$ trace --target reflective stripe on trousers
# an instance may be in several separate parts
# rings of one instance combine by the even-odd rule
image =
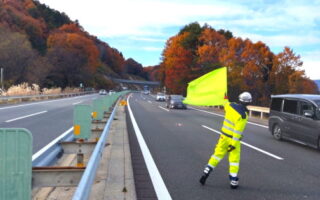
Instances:
[[[224,157],[227,153],[228,147],[232,142],[232,139],[223,135],[221,135],[216,146],[213,154],[209,160],[208,165],[216,167],[218,164]],[[229,153],[229,173],[233,175],[233,176],[238,174],[239,168],[240,159],[241,145],[239,142],[238,144],[234,150]]]

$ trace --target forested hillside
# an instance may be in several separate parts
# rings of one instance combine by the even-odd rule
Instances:
[[[85,87],[106,88],[114,87],[112,82],[105,77],[127,78],[130,73],[136,76],[147,77],[141,65],[132,59],[125,60],[122,54],[116,49],[101,41],[84,30],[77,21],[71,21],[67,15],[51,9],[45,5],[33,0],[0,0],[0,67],[4,68],[5,84],[6,87],[24,82],[35,83],[43,87],[79,87],[80,83],[83,83]]]
[[[162,55],[162,62],[157,73],[159,78],[166,87],[172,93],[179,93],[185,95],[188,82],[212,70],[226,65],[228,69],[228,94],[230,99],[234,101],[241,91],[249,91],[253,94],[254,100],[253,105],[268,105],[271,94],[296,93],[317,93],[318,89],[316,85],[313,81],[306,77],[304,72],[301,68],[302,62],[299,55],[297,55],[288,47],[284,47],[283,52],[277,54],[273,53],[267,45],[261,41],[255,43],[248,39],[244,39],[236,37],[229,31],[221,30],[216,30],[208,25],[201,26],[197,23],[192,23],[182,28],[178,34],[168,39]]]

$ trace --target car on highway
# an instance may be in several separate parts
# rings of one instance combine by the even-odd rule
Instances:
[[[320,95],[291,94],[285,95],[273,95],[271,100],[269,122],[269,129],[274,138],[278,140],[285,139],[291,140],[296,142],[315,147],[320,149]]]
[[[100,96],[101,95],[106,95],[107,94],[106,90],[102,89],[99,91]]]
[[[169,95],[167,99],[167,108],[173,109],[178,108],[183,109],[187,109],[187,108],[186,104],[183,103],[184,97],[180,95]]]
[[[143,94],[148,95],[150,94],[150,91],[149,90],[145,90],[144,89]]]
[[[166,100],[166,96],[162,93],[157,93],[156,97],[156,101],[165,101]]]
[[[109,95],[111,95],[115,94],[115,91],[114,90],[110,90],[109,93]]]

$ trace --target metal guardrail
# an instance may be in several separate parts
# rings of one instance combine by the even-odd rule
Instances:
[[[90,158],[84,173],[76,190],[72,199],[75,200],[84,200],[88,199],[91,189],[91,187],[94,181],[96,175],[96,171],[99,165],[102,155],[103,150],[105,146],[106,141],[109,131],[112,122],[114,118],[116,107],[117,106],[115,106],[110,117],[107,122],[100,139],[99,140]]]
[[[90,195],[91,187],[94,181],[97,169],[99,165],[106,142],[107,137],[113,120],[115,115],[116,107],[117,109],[117,104],[114,105],[113,110],[106,123],[103,129],[102,133],[98,142],[94,148],[93,152],[90,157],[89,161],[78,185],[73,197],[74,200],[83,200],[88,199],[89,195]],[[70,129],[66,131],[32,156],[32,167],[38,168],[41,167],[45,167],[53,165],[65,152],[66,154],[63,144],[70,142],[75,140],[75,136],[73,133],[75,127],[71,127]],[[118,100],[120,96],[128,92],[122,92],[115,95],[112,104]]]
[[[270,108],[266,107],[254,106],[247,106],[247,107],[249,111],[249,116],[251,117],[253,114],[253,112],[257,112],[260,113],[260,118],[263,119],[265,115],[270,113]],[[223,109],[223,106],[213,106],[218,108],[220,109]]]
[[[265,114],[269,114],[270,112],[270,108],[266,107],[252,106],[248,106],[249,114],[250,118],[252,116],[252,112],[260,112],[260,118],[263,119],[264,115]]]
[[[47,145],[32,156],[32,166],[34,167],[38,167],[49,166],[53,164],[58,159],[59,159],[60,155],[62,155],[63,151],[63,150],[60,144],[58,143],[62,142],[73,141],[74,139],[73,131],[73,127],[62,134],[54,140],[49,144]]]
[[[88,92],[72,93],[65,93],[57,94],[35,95],[30,95],[12,96],[0,96],[0,102],[12,100],[19,99],[22,101],[22,99],[43,99],[53,97],[67,97],[78,96],[82,95],[95,93],[95,91],[90,91],[92,92]]]

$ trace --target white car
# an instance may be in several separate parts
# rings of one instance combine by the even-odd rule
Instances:
[[[107,94],[106,90],[103,89],[99,91],[99,94],[102,95],[106,95]]]
[[[162,93],[157,93],[156,100],[157,101],[165,101],[166,99],[165,95]]]
[[[111,90],[109,91],[109,95],[111,95],[115,94],[115,91]]]

